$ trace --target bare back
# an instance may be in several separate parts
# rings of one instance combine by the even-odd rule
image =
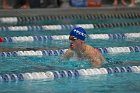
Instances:
[[[95,67],[97,67],[101,65],[103,61],[104,63],[105,60],[103,56],[102,56],[98,49],[91,47],[93,46],[86,45],[86,49],[84,53],[85,57],[89,59],[94,66]]]

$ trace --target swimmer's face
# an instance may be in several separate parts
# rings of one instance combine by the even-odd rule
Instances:
[[[79,48],[79,47],[81,44],[81,40],[76,38],[77,37],[71,36],[69,36],[70,44],[70,48],[74,50]]]

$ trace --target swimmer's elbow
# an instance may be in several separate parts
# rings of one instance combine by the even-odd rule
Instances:
[[[101,67],[102,63],[101,61],[97,60],[96,61],[92,61],[92,63],[93,67],[97,68]]]

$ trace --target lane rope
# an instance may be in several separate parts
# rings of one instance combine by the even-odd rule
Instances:
[[[19,81],[34,80],[44,79],[47,80],[53,80],[59,78],[71,78],[83,76],[92,76],[104,74],[108,74],[123,73],[127,73],[131,72],[136,73],[140,73],[140,66],[128,66],[124,67],[125,66],[121,67],[116,67],[100,68],[93,68],[85,69],[73,70],[69,70],[53,71],[40,72],[24,73],[16,73],[4,74],[0,74],[0,82],[4,82]]]
[[[131,19],[134,18],[140,18],[140,13],[136,12],[130,12],[128,13],[117,13],[113,14],[115,13],[103,14],[104,13],[98,14],[86,14],[82,15],[78,14],[70,15],[58,15],[54,16],[56,15],[46,16],[28,16],[24,17],[26,16],[18,17],[1,17],[0,19],[0,23],[5,24],[11,24],[15,23],[13,24],[22,23],[33,23],[39,21],[44,21],[44,20],[48,21],[53,19],[54,20],[58,20],[69,19],[67,18],[72,19],[80,19],[91,20],[95,19],[93,20],[99,19],[103,19],[116,18],[120,18],[118,19],[123,18]]]
[[[7,37],[2,38],[1,36],[0,41],[1,42],[28,42],[41,41],[56,40],[68,40],[69,36],[70,35],[54,35],[52,36],[21,36]],[[120,34],[122,33],[119,33],[115,34],[91,34],[87,35],[90,37],[88,38],[95,39],[100,39],[104,40],[113,39],[125,39],[134,38],[132,39],[136,38],[140,38],[140,33],[124,33]]]
[[[0,52],[0,56],[3,57],[18,56],[59,56],[63,55],[66,51],[68,49],[61,49],[59,50],[43,50],[39,51],[41,50],[33,51],[34,50],[28,51],[21,51],[7,52]],[[140,46],[131,46],[127,47],[114,47],[100,48],[96,48],[103,54],[108,54],[106,53],[114,54],[125,53],[136,52],[140,52]]]
[[[107,28],[120,27],[135,26],[140,26],[140,22],[119,22],[115,23],[108,23],[94,24],[76,24],[62,25],[39,25],[25,26],[2,26],[0,27],[0,31],[44,31],[48,30],[46,31],[50,30],[48,31],[59,30],[65,30],[72,29],[76,27],[84,27],[82,28],[87,29],[102,28]]]

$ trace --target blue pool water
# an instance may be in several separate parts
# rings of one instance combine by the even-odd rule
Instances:
[[[139,86],[140,88],[140,74],[138,73],[128,72],[126,73],[120,73],[104,74],[88,76],[70,77],[56,78],[51,80],[51,79],[28,80],[20,81],[11,81],[6,82],[0,81],[0,93],[32,93],[30,92],[39,93],[60,93],[64,92],[69,93],[120,93],[139,93],[140,91]],[[20,73],[43,72],[50,71],[73,70],[86,69],[91,68],[91,64],[86,60],[79,60],[75,59],[67,60],[63,60],[61,59],[61,55],[57,56],[10,56],[8,57],[0,56],[0,75],[15,73],[15,74]],[[140,66],[140,52],[127,52],[125,53],[103,53],[103,55],[106,59],[108,62],[108,64],[104,64],[102,67],[108,68],[109,67],[135,66]],[[30,48],[47,48],[48,50],[53,49],[65,49],[69,47],[69,41],[67,40],[49,40],[51,41],[47,41],[25,42],[4,42],[0,43],[0,47],[3,48],[23,48],[21,49]],[[85,41],[92,46],[99,48],[110,47],[123,47],[136,46],[140,46],[140,38],[117,39],[101,40],[94,40],[89,38]],[[131,33],[135,32],[139,33],[140,31],[140,26],[128,26],[124,27],[102,28],[89,29],[87,32],[89,34],[102,34],[123,33]],[[31,31],[24,32],[20,32],[0,31],[1,36],[4,37],[20,36],[49,35],[68,35],[69,31],[70,30],[64,30],[60,31],[37,31],[29,32]],[[107,23],[120,22],[124,21],[129,22],[139,22],[140,19],[109,19],[108,21],[101,19],[97,20],[96,18],[95,22],[90,22],[93,23],[102,23],[100,22]],[[90,23],[89,20],[81,20],[81,23]]]
[[[117,93],[125,93],[123,92],[132,93],[139,93],[140,89],[139,90],[140,83],[139,85],[140,78],[138,78],[139,76],[139,74],[135,73],[117,73],[119,74],[103,75],[96,75],[91,77],[91,76],[75,78],[63,78],[55,80],[48,80],[50,81],[44,80],[36,80],[30,81],[12,82],[4,82],[0,83],[0,85],[1,93],[6,93],[10,92],[15,93],[21,92],[22,93],[30,93],[34,91],[34,93],[47,93],[45,92],[54,93],[60,93],[63,91],[69,93],[74,92],[79,93],[83,92],[94,93],[106,93],[110,92]]]
[[[68,40],[60,40],[56,41],[52,40],[47,40],[49,41],[32,42],[20,42],[16,43],[14,42],[8,43],[10,42],[4,42],[0,44],[0,47],[4,47],[9,48],[9,47],[16,48],[25,48],[23,47],[32,48],[40,48],[38,47],[42,48],[47,47],[66,48],[70,45],[69,44]],[[107,47],[111,46],[110,47],[116,46],[120,47],[118,46],[135,46],[140,44],[139,42],[140,42],[139,38],[120,39],[101,40],[93,40],[89,38],[88,38],[86,42],[96,47]],[[2,32],[0,31],[1,36],[5,37],[22,36],[41,36],[46,35],[44,36],[51,35],[67,35],[69,34],[69,30],[65,31],[67,30],[64,30],[60,31],[33,31],[33,34],[32,31],[24,32],[26,31],[20,32],[22,31],[12,32],[8,32],[9,34],[5,33],[8,31]],[[140,27],[138,26],[129,26],[131,27],[126,27],[118,28],[120,27],[112,28],[105,28],[95,29],[91,29],[87,30],[87,33],[90,34],[105,34],[122,33],[139,33],[140,31],[137,29],[140,29]],[[101,43],[98,43],[99,42]]]

